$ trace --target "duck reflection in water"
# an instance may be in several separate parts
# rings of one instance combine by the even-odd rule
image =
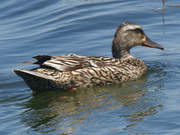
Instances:
[[[159,111],[162,105],[161,101],[158,100],[158,92],[156,88],[161,87],[163,87],[163,84],[155,83],[154,86],[151,83],[151,87],[148,86],[151,81],[146,81],[151,75],[155,75],[156,72],[163,75],[163,70],[161,66],[157,66],[156,68],[150,67],[151,71],[150,72],[146,72],[144,76],[140,78],[135,81],[125,82],[121,84],[111,85],[100,87],[98,86],[90,88],[86,88],[79,90],[73,92],[68,94],[57,91],[49,92],[45,92],[37,94],[26,104],[26,108],[29,108],[29,111],[24,112],[21,116],[23,124],[25,122],[28,126],[37,131],[41,126],[42,133],[46,131],[47,133],[47,126],[49,130],[48,132],[53,132],[55,131],[61,133],[72,133],[76,131],[76,129],[83,128],[83,125],[91,125],[93,122],[97,127],[102,126],[110,126],[112,121],[117,124],[114,128],[117,130],[135,129],[139,127],[141,123],[146,117],[154,115]],[[155,92],[153,93],[149,92],[153,87]],[[160,76],[151,76],[156,79],[160,78]],[[96,122],[90,121],[96,119]]]

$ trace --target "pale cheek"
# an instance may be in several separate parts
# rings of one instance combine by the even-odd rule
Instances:
[[[142,41],[146,41],[146,36],[142,36]]]

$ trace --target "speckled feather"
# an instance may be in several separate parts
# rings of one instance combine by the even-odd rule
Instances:
[[[16,74],[23,78],[27,85],[33,90],[37,91],[56,90],[70,90],[76,88],[90,87],[94,85],[107,84],[120,83],[125,81],[134,80],[141,76],[147,68],[144,62],[138,59],[131,56],[130,53],[130,49],[138,45],[156,48],[162,49],[163,50],[164,48],[158,44],[150,40],[146,35],[140,26],[136,24],[128,22],[126,22],[119,25],[115,33],[112,43],[112,50],[113,58],[97,56],[85,56],[73,54],[68,55],[58,56],[39,55],[34,57],[37,61],[33,62],[24,62],[21,64],[39,64],[41,67],[34,69],[30,70],[20,69],[12,69]]]
[[[46,60],[48,61],[44,62],[40,68],[34,69],[30,71],[24,70],[24,72],[20,71],[21,72],[16,71],[16,73],[24,79],[27,84],[31,89],[40,91],[49,90],[69,90],[73,88],[78,88],[89,87],[94,85],[107,84],[119,83],[124,81],[133,80],[134,80],[143,74],[147,67],[146,66],[144,62],[136,58],[131,58],[123,60],[118,59],[114,58],[103,57],[93,56],[85,56],[72,54],[70,55],[64,56],[60,56],[52,57],[51,60]],[[48,68],[48,66],[54,67],[52,68]]]

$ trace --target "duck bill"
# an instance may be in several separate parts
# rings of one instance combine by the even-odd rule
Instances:
[[[154,48],[157,48],[163,50],[165,48],[155,42],[151,40],[147,37],[146,39],[147,40],[142,42],[142,46]]]

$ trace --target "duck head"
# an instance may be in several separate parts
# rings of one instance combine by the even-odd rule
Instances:
[[[139,45],[142,46],[156,48],[163,50],[164,48],[160,45],[149,39],[147,35],[145,34],[143,30],[139,25],[133,23],[127,22],[123,22],[125,23],[120,24],[117,29],[114,36],[112,43],[112,53],[114,58],[118,58],[125,59],[133,56],[130,55],[130,49],[134,47]]]

